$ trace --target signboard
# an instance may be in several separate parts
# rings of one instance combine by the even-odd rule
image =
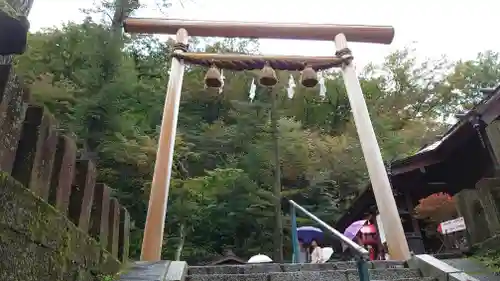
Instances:
[[[459,218],[443,222],[439,225],[441,229],[441,233],[444,234],[448,234],[460,231],[467,229],[466,228],[465,222],[463,217],[459,217]]]
[[[384,230],[381,219],[380,214],[376,216],[376,219],[378,231],[379,236],[382,244],[386,242],[386,239]]]

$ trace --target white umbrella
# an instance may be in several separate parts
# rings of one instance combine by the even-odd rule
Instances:
[[[332,248],[330,247],[326,247],[321,249],[322,251],[322,259],[324,262],[328,261],[334,252]]]
[[[272,259],[266,255],[260,254],[253,256],[249,259],[247,263],[265,263],[272,262]]]

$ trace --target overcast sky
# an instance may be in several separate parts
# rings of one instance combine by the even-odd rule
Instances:
[[[252,21],[357,24],[390,25],[395,27],[396,34],[394,42],[390,46],[370,44],[354,44],[350,45],[358,65],[363,65],[370,61],[380,62],[386,54],[393,50],[412,44],[417,49],[419,58],[437,58],[444,54],[453,59],[467,59],[474,58],[478,52],[489,49],[500,50],[500,36],[498,36],[498,13],[500,2],[492,0],[464,0],[460,1],[440,0],[399,1],[395,0],[356,0],[342,1],[320,0],[297,1],[283,0],[253,0],[247,1],[225,0],[184,0],[184,8],[179,4],[168,10],[168,16],[173,18]],[[69,20],[80,21],[83,17],[78,9],[92,6],[93,0],[36,0],[30,15],[32,30],[59,25]],[[322,42],[261,40],[261,52],[275,54],[328,55],[334,54],[334,43]],[[140,0],[149,7],[140,11],[136,16],[147,17],[161,17],[162,13],[156,7],[153,0]]]

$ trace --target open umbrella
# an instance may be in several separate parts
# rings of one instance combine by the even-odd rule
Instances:
[[[256,255],[255,255],[250,258],[247,263],[265,263],[272,262],[272,259],[266,255],[260,254]]]
[[[309,226],[305,226],[297,228],[297,232],[298,238],[302,240],[306,243],[309,243],[313,241],[311,240],[321,240],[323,237],[323,231],[320,229],[315,227]]]
[[[355,238],[357,234],[365,224],[368,221],[366,220],[358,220],[351,224],[350,226],[345,229],[344,234],[347,238],[351,239],[351,240]]]
[[[322,260],[325,262],[329,260],[334,252],[332,248],[330,247],[326,247],[321,249],[322,253]]]

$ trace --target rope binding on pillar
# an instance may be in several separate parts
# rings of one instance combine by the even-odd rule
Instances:
[[[189,48],[189,44],[185,44],[181,42],[176,42],[173,46],[173,51],[172,49],[173,54],[177,53],[174,51],[177,51],[188,52]]]
[[[337,51],[336,51],[335,55],[342,60],[343,64],[344,65],[348,65],[352,62],[353,58],[353,56],[351,50],[348,48],[344,48]]]

